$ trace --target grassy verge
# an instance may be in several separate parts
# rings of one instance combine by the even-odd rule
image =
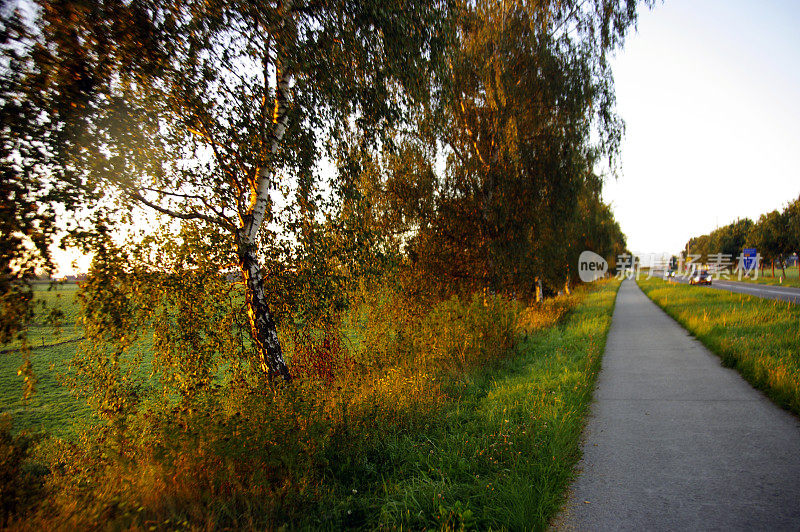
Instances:
[[[374,524],[396,527],[477,527],[483,529],[544,529],[561,505],[574,465],[579,457],[579,440],[604,347],[619,283],[611,280],[580,296],[583,300],[560,325],[536,332],[515,347],[517,354],[500,371],[482,375],[466,386],[454,408],[448,409],[441,423],[418,441],[404,446],[414,451],[407,456],[407,466],[397,468],[386,478],[379,521]],[[408,469],[415,472],[409,475],[397,474]]]
[[[800,340],[800,307],[784,302],[764,299],[707,288],[668,283],[661,280],[639,280],[639,285],[649,297],[711,350],[720,356],[725,365],[736,369],[754,386],[766,392],[769,397],[783,407],[800,415],[800,355],[797,350]]]
[[[750,278],[743,276],[740,280],[738,275],[731,275],[729,280],[734,281],[739,281],[766,285],[781,286],[800,288],[800,280],[797,267],[786,268],[786,277],[781,280],[782,272],[780,268],[776,268],[774,277],[770,268],[760,271],[757,279]]]

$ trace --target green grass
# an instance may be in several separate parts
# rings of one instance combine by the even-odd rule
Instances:
[[[59,436],[66,436],[74,434],[76,420],[87,418],[89,412],[85,405],[71,395],[68,388],[61,383],[60,375],[67,371],[67,365],[75,352],[76,343],[62,345],[34,350],[31,357],[37,381],[36,392],[27,402],[23,400],[22,378],[17,375],[17,370],[21,363],[21,358],[16,353],[4,354],[0,360],[0,414],[9,413],[13,416],[15,429],[20,430],[44,431]]]
[[[759,271],[757,279],[746,277],[739,279],[738,275],[731,275],[729,280],[736,281],[741,281],[766,285],[787,286],[800,288],[800,279],[797,267],[786,268],[786,278],[781,280],[782,270],[777,266],[773,277],[771,268],[766,268],[762,271]]]
[[[737,370],[754,386],[762,390],[779,405],[800,415],[800,354],[797,349],[800,344],[800,307],[782,301],[770,300],[703,287],[695,287],[665,282],[657,279],[640,280],[639,284],[646,294],[712,351],[721,357],[724,364]]]
[[[4,353],[0,354],[0,412],[13,414],[15,428],[38,431],[44,431],[61,436],[73,434],[75,420],[85,418],[89,412],[83,404],[71,396],[68,389],[60,383],[60,379],[75,351],[82,333],[77,323],[80,312],[80,306],[76,299],[77,285],[73,283],[59,284],[52,286],[47,283],[36,283],[35,288],[36,313],[28,332],[28,341],[31,348],[31,360],[37,380],[36,393],[28,402],[23,401],[23,379],[16,373],[23,360],[22,355],[18,350],[22,344],[18,342],[3,346]],[[57,320],[48,320],[46,316],[54,310],[60,311],[63,315]]]
[[[488,529],[543,530],[562,505],[579,453],[579,442],[605,343],[619,282],[611,281],[595,287],[560,325],[539,331],[515,347],[516,353],[502,369],[479,376],[465,387],[452,408],[446,410],[426,434],[410,436],[397,441],[397,452],[404,455],[400,463],[386,475],[381,493],[370,493],[359,503],[374,506],[375,495],[379,497],[380,511],[370,526],[400,528],[457,527]]]
[[[80,315],[80,305],[76,298],[78,287],[76,283],[54,283],[36,282],[34,286],[34,298],[35,312],[34,317],[27,330],[27,341],[30,347],[40,349],[78,339],[82,336],[82,331],[77,323]],[[21,342],[16,341],[2,347],[3,352],[21,347]]]

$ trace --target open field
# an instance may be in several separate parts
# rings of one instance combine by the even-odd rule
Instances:
[[[80,497],[92,503],[64,523],[62,500],[44,514],[36,514],[31,523],[79,525],[96,512],[106,512],[119,525],[186,522],[240,527],[247,523],[268,526],[327,527],[479,528],[544,529],[560,506],[579,453],[578,444],[609,326],[619,281],[598,283],[540,307],[524,309],[512,302],[488,308],[477,299],[467,307],[454,301],[438,306],[414,341],[425,360],[423,365],[386,367],[373,377],[365,373],[334,388],[303,387],[308,398],[299,402],[290,395],[272,398],[274,408],[248,412],[243,419],[215,413],[194,428],[201,443],[191,439],[143,441],[135,452],[140,469],[117,469],[114,463],[101,465],[90,451],[95,444],[99,453],[110,443],[88,443],[87,455],[71,455],[69,449],[53,442],[40,449],[37,460],[73,464],[60,476],[48,481],[70,494],[75,476],[94,478]],[[40,391],[26,410],[18,404],[13,409],[18,426],[44,429],[72,439],[89,413],[59,385],[50,369],[68,362],[76,343],[33,351]],[[231,495],[218,495],[201,480],[218,475],[239,485]],[[503,315],[514,319],[514,347],[503,347]],[[3,398],[19,397],[19,383],[3,380]],[[173,448],[177,457],[153,459],[152,451]],[[297,434],[287,441],[272,440],[290,425]],[[122,494],[141,514],[131,514],[118,505]],[[205,458],[193,457],[198,449],[214,453]],[[262,460],[268,460],[271,476],[264,477]],[[3,374],[16,373],[6,358]],[[230,469],[213,471],[231,459]],[[238,418],[236,432],[225,427]]]
[[[778,404],[796,413],[800,414],[800,325],[800,306],[780,301],[763,299],[709,288],[670,283],[658,279],[638,280],[644,292],[657,304],[695,336],[712,351],[721,357],[724,364],[736,369],[754,386],[762,390]]]
[[[35,287],[36,313],[28,333],[28,340],[31,351],[31,361],[38,380],[36,393],[27,404],[22,400],[22,378],[16,374],[22,360],[19,341],[3,347],[4,353],[0,354],[0,413],[11,413],[14,417],[16,429],[41,430],[61,436],[72,434],[75,420],[84,418],[88,413],[87,408],[69,394],[69,390],[60,384],[60,375],[67,371],[67,366],[76,350],[82,332],[77,322],[81,310],[76,299],[77,285],[73,283],[58,284],[51,286],[47,283],[37,283]],[[57,319],[48,321],[47,317],[53,310],[61,314]]]
[[[80,314],[80,305],[77,299],[78,287],[77,283],[56,283],[38,282],[34,284],[35,315],[27,332],[27,341],[32,348],[39,349],[75,340],[81,336],[82,332],[77,322]],[[18,348],[22,345],[18,341],[3,347],[3,352]]]

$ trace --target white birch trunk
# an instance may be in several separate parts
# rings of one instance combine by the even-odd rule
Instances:
[[[268,214],[273,169],[267,164],[256,171],[256,182],[252,188],[246,202],[247,207],[241,218],[242,225],[236,234],[239,265],[245,283],[247,311],[251,334],[256,347],[261,368],[271,379],[279,376],[288,381],[291,377],[284,359],[273,314],[270,310],[263,288],[263,276],[256,252],[257,236]],[[270,158],[274,158],[278,151],[288,125],[288,93],[291,81],[291,73],[276,60],[276,78],[275,103],[272,118],[270,140],[268,149]],[[277,30],[283,29],[290,15],[292,1],[284,1],[281,7],[281,21]]]
[[[278,337],[276,325],[263,290],[263,277],[259,262],[253,249],[239,249],[239,266],[245,282],[247,311],[251,332],[257,351],[261,368],[270,378],[281,377],[286,380],[290,380],[290,373],[283,357],[282,351]]]

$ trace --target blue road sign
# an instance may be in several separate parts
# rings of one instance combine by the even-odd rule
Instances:
[[[743,266],[745,270],[750,270],[756,267],[756,262],[757,248],[743,248]]]

